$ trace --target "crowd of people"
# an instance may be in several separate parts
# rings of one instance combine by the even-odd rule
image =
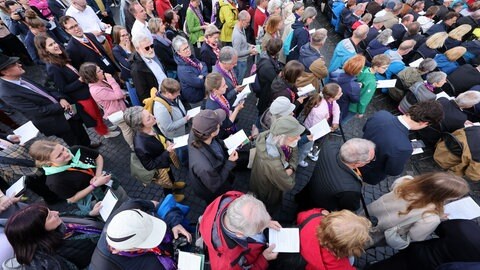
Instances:
[[[355,269],[355,259],[371,248],[389,246],[399,252],[389,258],[368,264],[365,269],[477,269],[480,265],[480,227],[472,220],[449,220],[443,206],[470,194],[469,181],[480,181],[480,1],[467,0],[419,1],[377,0],[322,1],[306,7],[302,1],[264,0],[247,1],[227,0],[123,0],[118,3],[105,0],[0,0],[0,121],[10,129],[0,131],[0,181],[0,261],[6,269],[16,263],[25,269],[177,269],[178,251],[203,252],[211,269]],[[132,155],[114,157],[129,160],[131,176],[145,186],[155,184],[163,189],[163,201],[152,201],[130,198],[117,179],[110,173],[102,155],[102,141],[92,141],[86,129],[92,127],[102,140],[122,135]],[[376,92],[398,103],[398,113],[381,110],[366,118],[362,138],[345,139],[342,127],[364,117]],[[415,175],[402,175],[413,151],[420,146],[434,149],[433,159],[444,170]],[[300,252],[293,254],[277,253],[266,232],[294,225],[299,229]],[[294,197],[298,207],[296,220],[282,220],[283,196],[295,188],[298,172],[311,165],[313,172],[307,183]],[[11,130],[19,126],[7,112],[21,112],[45,137],[25,144]],[[22,202],[21,193],[6,196],[6,190],[20,176],[25,176],[25,186],[43,198],[44,203]],[[387,193],[367,205],[363,195],[363,185],[375,185],[399,175]],[[188,187],[206,206],[198,222],[187,220],[189,206],[182,204]],[[252,126],[241,126],[238,120],[247,103],[254,100],[258,114]],[[345,39],[336,44],[331,57],[323,54],[328,35],[327,27]],[[24,65],[42,69],[46,84],[26,77]],[[102,215],[102,200],[112,196],[118,199],[110,216]],[[250,173],[247,193],[237,191],[239,171]],[[47,207],[56,204],[71,205],[71,218]],[[232,147],[225,140],[244,132],[247,138]],[[313,29],[316,16],[325,16],[331,25]],[[327,125],[327,134],[319,138],[313,130],[320,125]],[[379,87],[379,81],[395,79],[394,85]],[[187,179],[179,179],[176,170],[188,170]],[[110,8],[119,5],[117,22]],[[253,74],[253,82],[243,83]]]

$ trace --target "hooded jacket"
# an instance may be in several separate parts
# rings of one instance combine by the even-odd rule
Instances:
[[[343,94],[337,102],[340,108],[341,114],[341,121],[347,116],[349,109],[349,103],[358,103],[360,100],[360,92],[361,88],[355,77],[345,73],[341,68],[335,71],[330,73],[330,81],[339,84],[342,89]]]
[[[197,59],[192,56],[191,57],[192,60],[202,65],[202,70],[198,70],[198,69],[188,64],[181,58],[176,53],[173,58],[177,64],[177,75],[181,85],[181,93],[183,98],[189,103],[195,103],[200,101],[204,99],[205,94],[204,79],[207,74],[207,68],[206,64],[201,62]],[[204,78],[198,78],[201,74]]]
[[[385,54],[390,58],[391,62],[391,63],[385,73],[387,79],[391,78],[393,74],[397,75],[400,72],[406,67],[405,63],[403,61],[403,57],[399,54],[397,50],[388,50],[383,54]]]
[[[306,43],[308,44],[303,45],[300,49],[298,60],[300,62],[305,66],[305,71],[307,72],[311,72],[309,68],[312,63],[317,59],[322,57],[319,51],[311,46],[310,43]]]
[[[220,41],[225,42],[232,42],[232,35],[234,27],[238,20],[238,13],[239,13],[238,9],[231,4],[228,0],[219,0],[220,8],[220,13],[219,17],[221,21],[223,24],[220,35]]]
[[[265,53],[260,54],[260,59],[257,65],[257,77],[260,85],[261,91],[257,93],[258,101],[257,106],[259,115],[262,115],[264,111],[268,108],[273,100],[272,97],[272,91],[271,87],[272,81],[276,78],[278,74],[281,70],[282,66],[277,59],[273,58]]]
[[[287,62],[291,60],[297,60],[299,57],[300,52],[300,48],[304,45],[310,42],[310,36],[309,32],[304,28],[306,27],[302,21],[298,21],[292,24],[293,36],[291,41],[290,50],[292,50],[288,56],[287,57]]]
[[[451,61],[443,54],[437,54],[434,58],[437,64],[437,68],[441,71],[445,72],[448,75],[452,73],[454,71],[459,67],[459,64],[455,61]]]

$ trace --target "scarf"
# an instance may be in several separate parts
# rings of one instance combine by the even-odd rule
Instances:
[[[208,39],[205,39],[205,43],[213,49],[211,50],[215,53],[217,60],[218,60],[220,49],[218,48],[218,44],[213,44],[208,41]]]
[[[291,102],[294,103],[296,99],[295,100],[295,95],[294,90],[293,92],[290,88],[286,88],[286,89],[289,93],[290,94]]]
[[[282,144],[281,149],[283,152],[285,156],[286,161],[289,162],[291,157],[292,153],[293,152],[291,147],[284,145],[283,146]]]
[[[232,82],[234,89],[238,84],[237,80],[235,76],[231,70],[229,71],[224,70],[219,64],[218,60],[215,66],[221,75],[222,74],[223,77],[226,78],[228,77]]]
[[[202,68],[199,63],[198,63],[194,61],[190,58],[184,57],[180,55],[177,55],[189,65],[194,67],[200,71],[202,70]]]
[[[66,223],[65,226],[64,239],[70,238],[73,234],[77,233],[86,234],[95,234],[100,235],[102,231],[103,230],[90,226],[83,225],[71,223]]]
[[[333,120],[333,100],[332,102],[326,101],[328,108],[329,116],[327,120],[328,123],[331,127]]]
[[[193,6],[190,2],[189,7],[195,14],[198,18],[200,22],[200,25],[204,25],[205,23],[202,15],[199,11],[198,8],[193,7]]]
[[[230,116],[231,112],[230,109],[230,105],[229,103],[223,95],[222,95],[219,97],[213,94],[210,94],[210,98],[217,103],[220,107],[220,108],[226,112],[227,117]],[[235,123],[231,123],[233,124],[228,128],[226,128],[226,132],[229,134],[234,134],[237,130]]]
[[[166,37],[161,35],[153,34],[152,36],[157,40],[163,44],[164,45],[168,47],[172,46],[171,45],[171,41],[167,38]]]
[[[431,84],[427,82],[426,81],[425,85],[428,90],[433,93],[434,93],[435,89],[435,87]]]
[[[43,166],[44,171],[46,176],[62,172],[67,170],[71,168],[78,168],[85,169],[96,168],[96,165],[87,164],[80,161],[81,153],[79,148],[76,153],[73,157],[69,164],[63,166],[55,167],[47,166]],[[72,153],[69,150],[70,154]]]

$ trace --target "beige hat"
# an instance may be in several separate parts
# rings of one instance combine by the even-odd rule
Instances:
[[[212,24],[210,25],[206,28],[204,36],[207,37],[209,37],[215,34],[220,34],[220,30],[214,25]]]
[[[285,135],[289,137],[299,136],[300,135],[304,132],[305,128],[305,127],[300,124],[297,119],[290,115],[285,116],[281,117],[274,122],[273,123],[270,129],[270,133],[274,136],[283,135]]]

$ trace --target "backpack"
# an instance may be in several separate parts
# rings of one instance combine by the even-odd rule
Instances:
[[[159,102],[163,104],[167,109],[167,110],[171,116],[172,110],[172,109],[170,105],[163,99],[157,96],[156,97],[157,89],[154,87],[152,87],[150,91],[150,97],[143,100],[144,105],[144,109],[153,114],[154,104],[155,102]]]
[[[221,21],[220,16],[220,9],[221,9],[219,1],[218,0],[215,4],[214,8],[215,12],[212,16],[214,20],[214,25],[220,30],[222,29],[224,22]]]
[[[292,29],[286,38],[284,43],[283,44],[283,51],[285,56],[288,56],[290,54],[291,50],[291,44],[293,39],[293,35],[294,31]]]

